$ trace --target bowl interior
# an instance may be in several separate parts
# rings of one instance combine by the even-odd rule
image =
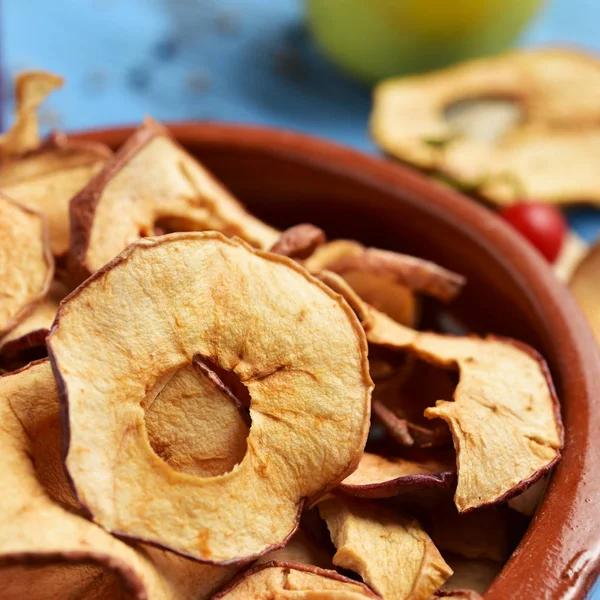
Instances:
[[[329,238],[349,237],[377,247],[401,251],[429,259],[468,277],[466,288],[450,310],[474,332],[514,337],[535,347],[548,361],[562,406],[566,435],[565,451],[542,504],[520,546],[486,594],[486,598],[581,598],[592,583],[600,565],[600,530],[595,513],[600,497],[600,455],[592,445],[600,426],[600,414],[591,399],[600,396],[600,356],[590,332],[569,294],[555,279],[543,259],[493,214],[418,174],[327,143],[286,132],[211,124],[183,124],[171,126],[175,137],[207,166],[252,212],[269,223],[280,228],[303,222],[312,222],[325,230]],[[117,148],[132,131],[126,129],[89,132],[82,136]]]

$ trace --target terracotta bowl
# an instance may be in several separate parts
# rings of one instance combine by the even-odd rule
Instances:
[[[562,405],[566,436],[564,455],[554,474],[544,499],[519,547],[484,596],[489,600],[582,598],[593,583],[600,565],[600,355],[586,323],[566,289],[553,276],[547,265],[522,239],[485,208],[411,170],[327,142],[284,131],[213,124],[185,123],[171,126],[175,137],[204,163],[258,216],[278,227],[309,221],[323,227],[330,237],[350,237],[375,246],[403,251],[433,260],[468,276],[468,285],[455,306],[457,315],[476,331],[516,337],[536,347],[548,360]],[[112,129],[79,134],[83,137],[118,147],[129,135],[132,129]]]

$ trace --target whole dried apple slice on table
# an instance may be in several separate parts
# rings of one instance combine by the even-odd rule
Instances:
[[[339,485],[338,489],[348,495],[364,498],[386,498],[395,496],[407,491],[418,489],[434,488],[449,489],[456,483],[456,469],[455,460],[452,455],[444,456],[436,455],[431,458],[422,460],[414,460],[398,457],[388,458],[371,453],[365,452],[356,470]]]
[[[258,565],[243,573],[224,589],[215,595],[213,600],[245,600],[251,598],[255,600],[291,600],[295,599],[312,600],[348,600],[375,599],[380,598],[363,584],[343,576],[334,571],[323,569],[317,567],[286,562],[272,562]]]
[[[237,235],[255,247],[268,249],[278,240],[279,232],[250,215],[200,163],[177,144],[164,127],[148,119],[106,164],[103,170],[72,200],[70,209],[71,229],[70,268],[81,280],[105,264],[136,240],[160,232],[217,230],[229,236]]]
[[[38,148],[0,164],[0,189],[22,204],[44,214],[48,223],[51,249],[55,256],[62,257],[67,253],[69,242],[69,203],[73,196],[82,189],[101,168],[112,153],[107,146],[96,143],[70,140],[63,134],[56,133]]]
[[[333,564],[351,570],[359,574],[365,583],[384,598],[400,600],[427,600],[453,574],[433,543],[416,519],[390,511],[381,506],[365,501],[334,496],[329,496],[318,502],[319,513],[326,522],[337,551],[333,558]]]
[[[132,547],[107,534],[104,530],[80,516],[81,508],[71,493],[61,462],[60,453],[61,442],[57,388],[47,359],[0,378],[0,480],[2,489],[11,491],[0,495],[0,588],[5,600],[71,598],[130,598],[138,600],[195,600],[206,598],[235,572],[231,569],[203,565],[154,548],[139,545]]]
[[[43,71],[32,71],[18,74],[15,84],[15,94],[16,114],[15,121],[11,128],[0,137],[0,156],[5,159],[23,154],[38,147],[40,143],[39,127],[37,109],[52,91],[62,86],[64,80],[60,77]]]
[[[20,205],[4,195],[0,194],[0,280],[2,284],[0,291],[0,336],[9,332],[41,301],[49,288],[54,272],[54,262],[48,247],[47,231],[43,217],[38,213]]]
[[[256,556],[282,545],[295,529],[304,501],[313,501],[344,479],[358,464],[366,441],[372,384],[369,376],[365,334],[349,304],[289,258],[259,251],[215,232],[169,235],[137,242],[79,287],[61,306],[47,343],[60,388],[68,437],[66,464],[78,497],[97,522],[113,533],[158,544],[202,561],[227,564]],[[161,379],[192,361],[194,356],[204,357],[237,376],[249,391],[251,424],[244,460],[231,471],[216,477],[196,477],[174,471],[152,451],[143,421],[145,406]],[[187,527],[179,527],[184,512]],[[93,335],[95,344],[83,344]]]
[[[461,186],[470,188],[496,204],[509,204],[519,199],[557,203],[600,202],[600,180],[594,158],[600,148],[599,108],[600,63],[595,57],[571,50],[546,48],[504,54],[499,56],[473,60],[437,72],[385,81],[376,88],[371,124],[372,134],[382,149],[393,156],[422,168],[439,172]]]

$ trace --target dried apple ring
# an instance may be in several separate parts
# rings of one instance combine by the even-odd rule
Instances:
[[[164,127],[148,119],[106,164],[103,170],[72,200],[70,209],[71,227],[70,269],[82,279],[105,264],[137,239],[171,231],[193,231],[216,230],[230,236],[237,235],[252,245],[264,249],[270,248],[278,239],[279,233],[251,215],[228,193],[200,163],[175,142]]]
[[[132,547],[111,536],[99,527],[80,516],[81,508],[72,496],[60,459],[60,441],[59,406],[56,386],[48,360],[43,360],[0,378],[0,486],[11,493],[0,495],[0,588],[3,600],[20,600],[24,598],[130,598],[136,600],[198,600],[206,598],[234,574],[233,569],[203,565],[160,550],[139,545]]]
[[[369,374],[365,334],[348,303],[289,258],[254,250],[239,239],[228,239],[216,232],[169,235],[137,242],[80,286],[61,306],[47,343],[60,388],[68,434],[66,464],[78,498],[98,523],[115,534],[148,541],[205,562],[230,563],[258,555],[283,544],[294,531],[305,498],[312,502],[345,478],[358,464],[366,441],[372,384]],[[232,471],[215,477],[201,478],[174,471],[152,451],[143,421],[145,404],[161,379],[192,361],[195,356],[205,357],[226,371],[233,372],[249,390],[251,425],[245,457]]]
[[[2,284],[0,291],[0,336],[4,335],[19,323],[45,295],[51,283],[54,271],[54,264],[47,242],[47,231],[43,217],[38,213],[22,206],[0,193],[0,280]]]

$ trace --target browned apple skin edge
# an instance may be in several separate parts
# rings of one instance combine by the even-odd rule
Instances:
[[[49,290],[53,280],[55,271],[55,262],[50,247],[49,233],[45,216],[41,213],[18,203],[0,192],[4,198],[13,204],[18,206],[24,211],[37,216],[41,218],[43,225],[43,235],[44,257],[48,267],[48,271],[44,285],[41,291],[32,302],[22,308],[20,312],[8,323],[4,329],[0,329],[0,337],[9,332],[37,306],[44,298]]]
[[[396,478],[388,481],[371,484],[360,485],[340,484],[337,489],[342,492],[353,497],[369,499],[381,499],[394,497],[407,493],[416,492],[427,489],[451,489],[456,485],[457,477],[456,472],[450,471],[445,471],[434,474],[417,474]]]
[[[347,469],[337,481],[332,482],[330,486],[309,498],[302,499],[299,504],[294,527],[281,543],[269,546],[259,553],[222,562],[207,560],[201,560],[155,542],[115,532],[110,532],[121,539],[141,542],[162,549],[170,551],[197,562],[218,566],[233,566],[255,560],[267,553],[284,547],[299,527],[301,515],[305,506],[311,507],[321,497],[333,489],[351,473],[355,470],[360,460],[359,456],[353,463],[349,464]],[[48,355],[58,390],[59,412],[62,434],[62,445],[61,449],[63,464],[67,479],[75,497],[87,518],[93,520],[93,513],[78,495],[74,483],[66,466],[66,458],[69,450],[70,430],[68,399],[67,391],[50,344],[47,345]],[[91,275],[61,301],[49,333],[48,338],[52,335],[59,322],[62,311],[63,304],[80,293],[83,288],[102,276],[114,266],[128,259],[131,253],[131,246]],[[294,261],[286,257],[280,257],[292,268],[303,273],[329,295],[335,294],[329,287],[311,275]],[[347,314],[355,323],[359,329],[361,326],[353,310],[348,306]],[[249,245],[245,244],[248,249],[260,256],[269,255],[267,251],[252,249]],[[368,351],[366,339],[363,335],[360,342],[365,355]],[[369,427],[365,427],[362,446],[365,446]],[[180,235],[176,233],[171,235]],[[165,238],[170,236],[161,236]]]
[[[301,260],[307,258],[320,246],[326,242],[326,237],[324,232],[319,228],[309,223],[303,223],[291,227],[283,231],[279,239],[268,251],[292,258]],[[296,244],[297,237],[302,242],[300,245]]]
[[[112,155],[106,163],[103,169],[95,175],[85,188],[71,199],[69,210],[70,224],[70,246],[67,260],[69,272],[77,282],[82,282],[93,272],[86,263],[85,257],[89,244],[96,208],[105,187],[116,174],[142,149],[157,136],[164,135],[171,137],[167,129],[150,119],[146,119],[142,128],[138,129],[123,145],[116,154]]]
[[[255,566],[237,576],[221,590],[214,595],[211,600],[220,600],[240,583],[250,576],[267,568],[287,568],[311,573],[358,586],[367,594],[376,600],[381,598],[365,585],[365,584],[336,573],[315,566],[309,565],[298,564],[290,562],[281,562],[273,561]]]

